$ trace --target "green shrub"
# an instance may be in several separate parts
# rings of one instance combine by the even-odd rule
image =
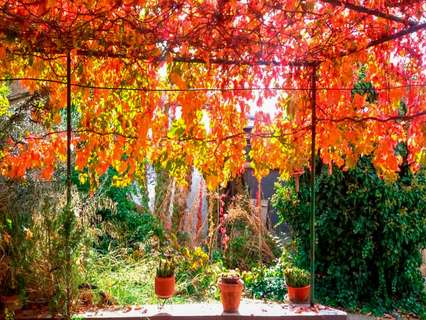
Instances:
[[[254,245],[247,245],[252,243],[256,240],[255,236],[248,226],[246,225],[244,221],[235,221],[232,226],[232,233],[226,250],[224,253],[225,263],[228,268],[241,268],[245,270],[249,269],[259,264],[259,251],[258,246]]]
[[[277,262],[277,263],[269,267],[261,266],[256,267],[251,270],[247,272],[243,272],[242,276],[245,286],[245,294],[255,299],[266,299],[276,301],[283,301],[285,296],[287,292],[284,282],[283,273],[283,269],[281,264]]]
[[[178,264],[176,276],[177,283],[178,295],[190,297],[193,300],[208,300],[218,295],[217,282],[220,276],[225,270],[222,260],[210,261],[207,253],[200,247],[198,247],[191,249],[185,247],[180,249],[178,260]]]
[[[109,168],[106,174],[101,177],[99,185],[96,191],[97,196],[105,197],[111,200],[114,204],[114,208],[107,206],[98,208],[96,218],[92,223],[97,230],[97,241],[95,245],[97,249],[104,253],[106,253],[112,249],[123,248],[138,248],[143,247],[146,251],[150,251],[150,244],[149,239],[155,237],[163,241],[165,237],[164,230],[158,218],[149,212],[147,194],[141,186],[141,205],[139,208],[131,198],[132,195],[138,194],[136,184],[132,184],[124,187],[118,187],[113,185],[113,178],[116,173],[115,169]],[[79,191],[83,194],[89,195],[90,187],[88,180],[83,183],[78,179],[81,172],[74,171],[73,176],[73,183],[77,185]]]
[[[318,168],[316,225],[317,233],[316,258],[317,294],[323,303],[344,306],[351,309],[361,308],[379,313],[399,308],[425,315],[425,298],[423,280],[419,271],[421,262],[420,249],[426,247],[426,181],[423,174],[412,175],[404,166],[399,180],[394,183],[386,183],[378,177],[369,159],[362,158],[354,169],[344,172],[334,168],[331,176],[327,172],[327,168]],[[300,193],[296,193],[293,182],[278,184],[273,200],[273,204],[283,221],[288,223],[291,228],[294,241],[299,250],[298,260],[308,266],[309,242],[310,186],[308,172],[301,179]]]
[[[7,181],[0,178],[0,294],[19,294],[24,303],[43,303],[48,304],[52,312],[64,313],[70,311],[66,308],[76,301],[77,293],[77,286],[79,278],[78,270],[82,263],[81,257],[83,240],[86,238],[81,222],[73,212],[66,209],[66,205],[64,188],[56,181],[45,183],[39,183],[28,179],[24,182],[12,181]],[[79,195],[73,194],[72,208],[77,208],[82,217],[91,214],[86,210],[81,209]],[[66,254],[67,248],[70,253]]]
[[[271,264],[277,256],[279,256],[280,250],[276,240],[263,223],[259,223],[257,210],[251,202],[247,194],[242,195],[238,195],[232,198],[226,210],[225,229],[229,240],[223,254],[224,263],[226,267],[232,269],[249,270],[255,267],[259,264]]]

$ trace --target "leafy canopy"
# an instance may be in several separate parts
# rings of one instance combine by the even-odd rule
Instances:
[[[211,0],[59,1],[22,1],[0,0],[0,79],[22,78],[21,84],[33,92],[41,92],[49,97],[47,105],[31,111],[32,120],[43,124],[46,132],[26,132],[22,141],[10,141],[1,153],[0,173],[13,177],[22,177],[31,169],[41,169],[42,178],[49,179],[55,168],[66,156],[63,108],[66,104],[66,52],[71,51],[72,100],[78,118],[74,126],[72,142],[76,169],[87,168],[90,181],[95,182],[111,165],[118,173],[118,182],[123,186],[135,175],[143,175],[146,162],[161,165],[182,181],[194,165],[204,176],[210,189],[231,179],[244,169],[246,142],[245,129],[253,103],[261,107],[268,98],[275,98],[277,115],[273,119],[261,111],[256,114],[251,139],[251,163],[257,177],[265,176],[271,168],[278,168],[285,177],[307,165],[310,153],[311,99],[310,92],[312,65],[317,64],[318,151],[324,163],[345,168],[353,167],[359,155],[374,154],[373,163],[381,175],[394,180],[401,160],[394,150],[399,141],[407,141],[411,168],[418,169],[425,143],[424,88],[418,84],[424,83],[424,53],[425,43],[424,18],[426,1],[356,1],[352,3],[371,9],[369,14],[334,4],[338,1],[290,0],[240,1]],[[366,91],[352,92],[361,66],[365,67],[364,81],[376,90],[375,100],[369,99]],[[408,110],[399,122],[399,107],[402,96]],[[250,90],[250,88],[274,88],[265,90]],[[133,89],[120,91],[116,87]]]

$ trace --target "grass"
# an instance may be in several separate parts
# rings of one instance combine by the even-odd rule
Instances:
[[[122,263],[111,270],[106,270],[100,273],[99,274],[96,282],[100,290],[107,292],[116,300],[116,303],[121,305],[153,303],[154,296],[152,267],[151,269],[148,261],[138,261],[132,262]]]
[[[150,256],[139,258],[116,252],[104,255],[91,251],[87,260],[88,264],[83,278],[83,282],[97,288],[94,291],[95,294],[94,303],[98,303],[102,295],[110,297],[113,303],[120,306],[132,305],[155,304],[159,302],[154,293],[154,282],[157,265],[157,258]],[[172,303],[182,303],[194,301],[189,295],[181,294],[173,297],[170,301]],[[178,291],[184,284],[178,282],[177,287]]]

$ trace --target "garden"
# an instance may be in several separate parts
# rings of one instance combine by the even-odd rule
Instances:
[[[39,314],[68,319],[96,310],[141,310],[150,305],[221,304],[225,314],[238,312],[240,301],[300,306],[299,313],[331,307],[348,312],[386,318],[426,319],[426,275],[422,275],[422,252],[426,247],[426,58],[426,1],[335,1],[327,0],[239,1],[211,0],[105,1],[0,1],[0,312],[5,319],[18,319]]]

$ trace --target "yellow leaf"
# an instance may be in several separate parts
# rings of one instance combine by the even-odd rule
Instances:
[[[79,180],[81,184],[85,184],[88,178],[88,175],[85,173],[80,173],[79,176]]]

